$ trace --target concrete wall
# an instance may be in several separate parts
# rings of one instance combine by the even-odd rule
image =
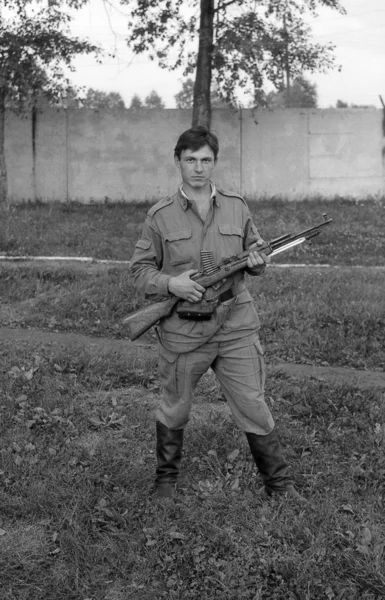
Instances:
[[[106,199],[128,201],[154,200],[162,196],[174,193],[179,181],[179,173],[173,163],[173,148],[179,134],[190,126],[191,110],[94,111],[45,109],[37,114],[34,144],[32,140],[32,120],[30,116],[22,119],[8,113],[6,123],[6,161],[11,202],[30,199],[91,202],[100,202]],[[236,113],[217,108],[213,113],[212,128],[220,138],[220,153],[215,179],[222,188],[240,192],[250,198],[266,195],[281,195],[291,198],[340,195],[361,197],[385,192],[383,114],[381,110],[348,109],[308,110],[303,109],[242,111]]]

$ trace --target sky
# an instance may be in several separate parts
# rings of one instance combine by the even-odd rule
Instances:
[[[335,45],[336,62],[341,68],[340,72],[336,69],[325,74],[312,74],[308,76],[312,83],[316,83],[318,95],[318,107],[325,108],[335,106],[338,98],[350,104],[369,105],[381,108],[380,94],[385,99],[385,0],[340,0],[348,14],[342,15],[336,11],[325,8],[318,10],[319,16],[309,21],[313,32],[313,40],[320,43],[331,43]],[[128,107],[134,94],[138,95],[143,99],[154,89],[161,96],[167,108],[175,108],[175,96],[181,88],[182,71],[170,72],[159,67],[145,55],[135,56],[126,44],[127,17],[124,13],[124,7],[114,9],[108,8],[102,0],[92,0],[89,4],[76,14],[71,30],[74,35],[87,38],[103,47],[107,52],[115,54],[115,58],[106,56],[100,66],[91,56],[78,57],[74,62],[76,72],[70,76],[74,84],[109,91],[119,92]],[[114,3],[119,7],[118,0]]]

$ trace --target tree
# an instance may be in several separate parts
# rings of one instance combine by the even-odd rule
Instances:
[[[190,77],[183,81],[181,90],[174,96],[177,108],[185,109],[193,107],[194,95],[194,80]],[[224,101],[221,97],[216,85],[214,82],[210,95],[211,108],[222,108],[226,107],[226,103]]]
[[[236,107],[238,103],[237,95],[240,89],[254,96],[270,81],[280,90],[286,77],[287,83],[306,72],[325,71],[334,66],[333,45],[312,43],[310,27],[306,25],[306,14],[316,15],[317,6],[326,6],[344,12],[338,0],[258,0],[191,0],[188,6],[181,0],[119,0],[128,6],[130,18],[128,42],[136,54],[145,52],[162,67],[172,70],[183,67],[185,77],[195,74],[192,124],[210,125],[210,101],[211,79],[215,80],[222,99]],[[198,39],[198,53],[193,48],[192,43]]]
[[[355,104],[353,103],[349,105],[348,103],[338,99],[336,103],[336,108],[353,108],[351,109],[360,108],[366,108],[364,109],[372,108],[376,108],[375,105],[368,105],[362,104],[364,105]]]
[[[147,96],[143,102],[139,95],[135,94],[132,98],[131,103],[129,108],[133,110],[146,109],[164,109],[165,105],[162,99],[156,91],[152,90]]]
[[[317,108],[317,90],[316,85],[312,83],[302,76],[298,76],[293,82],[289,89],[285,88],[276,92],[271,92],[266,95],[266,105],[272,108]]]
[[[144,108],[151,109],[164,109],[165,105],[162,99],[155,90],[152,90],[149,95],[145,98],[144,104]]]
[[[59,4],[54,0],[49,0],[48,5],[34,2],[33,0],[3,0],[0,17],[0,204],[6,202],[7,192],[7,177],[4,150],[4,137],[5,109],[7,104],[18,112],[35,105],[37,98],[42,95],[50,99],[58,98],[64,94],[69,84],[65,69],[72,69],[72,58],[79,53],[98,53],[99,49],[94,44],[69,36],[68,27],[71,18],[65,9],[69,7],[77,8],[84,4],[83,0],[61,0]]]
[[[186,79],[182,83],[182,88],[174,97],[176,104],[177,109],[188,109],[192,108],[193,103],[194,91],[194,82],[191,77]]]
[[[141,109],[143,108],[143,104],[141,99],[138,94],[134,94],[134,95],[132,98],[131,103],[129,108],[132,110],[136,110]]]
[[[89,88],[86,95],[84,99],[81,99],[81,104],[86,108],[97,110],[125,109],[125,104],[124,100],[121,95],[117,92],[106,92],[99,90]]]

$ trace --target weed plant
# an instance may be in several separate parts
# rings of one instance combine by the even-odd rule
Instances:
[[[275,499],[267,502],[257,494],[261,484],[248,451],[244,435],[236,428],[226,407],[204,381],[199,385],[191,420],[187,429],[182,474],[182,488],[175,501],[154,499],[150,494],[155,466],[153,411],[160,391],[156,378],[122,380],[123,363],[93,351],[57,350],[32,343],[17,347],[3,342],[1,347],[0,505],[0,570],[2,600],[119,600],[180,599],[263,600],[379,600],[385,596],[384,452],[385,448],[385,406],[383,394],[373,391],[362,393],[353,387],[304,382],[298,385],[278,376],[269,380],[266,393],[298,486],[311,503],[306,509]]]

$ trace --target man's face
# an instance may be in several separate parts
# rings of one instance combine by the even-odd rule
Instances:
[[[182,151],[180,161],[175,155],[175,164],[180,169],[183,182],[184,183],[193,188],[202,188],[206,186],[211,178],[212,173],[216,163],[212,149],[207,144],[200,149],[195,151],[187,149]]]

